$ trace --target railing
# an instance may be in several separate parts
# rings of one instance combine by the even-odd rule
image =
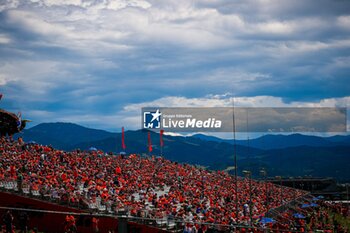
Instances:
[[[266,216],[270,217],[274,217],[278,216],[282,213],[289,209],[292,206],[296,206],[303,202],[301,202],[301,201],[308,197],[310,194],[311,193],[307,193],[306,195],[300,196],[295,199],[285,203],[282,205],[275,208],[270,209],[266,215]]]
[[[35,209],[8,207],[4,207],[0,206],[0,209],[16,211],[34,212],[56,214],[68,215],[81,216],[87,216],[91,217],[93,216],[99,218],[108,217],[115,218],[119,220],[125,219],[129,222],[134,222],[140,224],[157,227],[158,228],[172,232],[183,232],[184,227],[187,223],[194,224],[202,225],[207,227],[207,232],[236,232],[236,230],[243,230],[241,229],[250,230],[257,230],[253,232],[269,232],[277,230],[273,228],[253,226],[243,225],[230,225],[200,222],[186,221],[182,219],[174,218],[150,218],[130,216],[125,215],[125,212],[121,212],[116,215],[111,215],[95,213],[96,214],[86,213],[80,213],[59,211],[55,211]],[[300,232],[296,230],[290,230],[278,229],[278,232]],[[210,230],[214,228],[216,230]]]

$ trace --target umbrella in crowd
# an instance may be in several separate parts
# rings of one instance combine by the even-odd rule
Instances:
[[[292,216],[295,218],[303,219],[306,217],[304,215],[299,213],[296,213]]]
[[[260,219],[262,220],[258,221],[262,224],[275,223],[276,221],[272,218],[264,217]]]
[[[89,151],[97,151],[97,148],[93,147],[91,147],[90,146]]]

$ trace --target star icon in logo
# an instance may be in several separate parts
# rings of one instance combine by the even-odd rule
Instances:
[[[159,109],[156,109],[158,110],[154,113],[152,113],[152,117],[153,116],[151,120],[152,123],[154,120],[160,121],[159,120],[160,115],[161,117],[161,112],[160,114]]]

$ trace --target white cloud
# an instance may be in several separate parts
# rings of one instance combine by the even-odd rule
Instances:
[[[190,98],[173,96],[165,97],[158,99],[152,101],[128,105],[124,107],[124,111],[140,111],[142,107],[232,107],[233,101],[234,101],[235,106],[240,107],[350,107],[350,96],[346,97],[338,98],[330,98],[322,99],[318,101],[314,102],[305,102],[295,101],[287,103],[283,101],[282,97],[265,96],[243,97],[232,97],[232,95],[227,94],[222,97],[220,96],[197,98]]]
[[[350,15],[342,15],[344,16],[339,16],[337,19],[337,24],[342,28],[347,29],[345,30],[350,30]]]
[[[8,19],[10,23],[17,24],[21,25],[23,28],[27,28],[27,30],[33,31],[33,32],[45,35],[54,36],[59,36],[68,34],[69,32],[68,28],[61,25],[46,21],[34,13],[26,11],[23,11],[13,10],[8,12]]]
[[[59,46],[85,51],[91,46],[95,51],[113,48],[118,49],[142,46],[146,43],[168,44],[193,49],[206,50],[210,49],[244,45],[246,39],[251,40],[267,37],[282,36],[286,39],[301,39],[310,34],[320,32],[333,26],[334,22],[317,16],[309,17],[300,17],[289,19],[281,19],[276,11],[285,9],[273,0],[270,7],[264,2],[248,2],[244,4],[238,2],[236,7],[241,10],[223,14],[219,9],[223,4],[233,8],[236,5],[220,1],[212,2],[211,6],[201,7],[200,2],[196,4],[186,1],[168,1],[164,3],[140,0],[127,1],[123,0],[90,1],[72,0],[59,1],[55,0],[39,0],[34,4],[26,4],[20,1],[16,6],[17,10],[11,10],[15,6],[9,2],[5,5],[8,12],[9,20],[27,30],[44,36],[43,41],[48,40]],[[336,21],[342,25],[346,25],[349,16],[339,16]],[[247,17],[245,10],[249,6],[256,10],[256,15]],[[301,4],[291,4],[287,0],[286,4],[291,7],[300,6]],[[251,20],[256,18],[261,20]]]
[[[0,12],[4,11],[5,10],[16,8],[20,5],[20,0],[3,0],[5,1],[1,3],[0,6]]]
[[[6,78],[2,75],[0,73],[0,86],[4,86],[7,82]]]
[[[32,44],[36,46],[45,47],[55,46],[67,49],[88,55],[95,56],[104,52],[104,53],[121,52],[132,48],[126,44],[121,42],[127,34],[114,29],[106,29],[102,22],[99,24],[92,23],[93,19],[87,18],[83,20],[86,24],[79,21],[72,21],[70,18],[66,19],[65,14],[59,21],[51,16],[43,14],[39,15],[33,12],[20,10],[12,10],[8,12],[8,22],[12,25],[16,25],[24,30],[41,36],[42,38]]]
[[[0,35],[0,44],[8,44],[12,41],[11,40],[8,36],[1,34]]]
[[[80,6],[82,5],[82,1],[80,0],[41,0],[43,1],[38,0],[34,2],[40,2],[49,7],[54,6],[70,5],[75,6]]]
[[[281,22],[275,21],[276,22],[271,22],[261,23],[256,25],[256,29],[258,29],[258,32],[267,33],[277,34],[281,34],[284,35],[293,33],[295,30],[296,25],[289,23],[285,22]]]

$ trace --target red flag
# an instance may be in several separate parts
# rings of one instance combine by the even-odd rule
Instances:
[[[164,144],[163,140],[163,136],[164,130],[160,130],[160,145],[162,148]]]
[[[125,150],[126,149],[125,140],[125,136],[124,127],[122,127],[122,149]]]
[[[149,131],[148,134],[148,148],[149,152],[152,152],[152,148],[151,135]]]

